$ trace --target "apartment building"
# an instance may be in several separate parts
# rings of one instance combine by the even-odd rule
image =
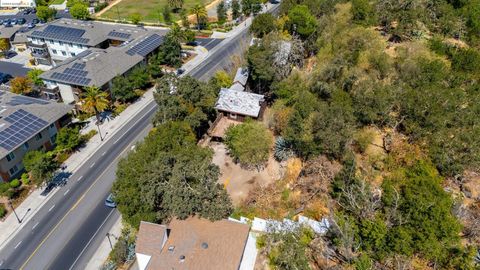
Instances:
[[[53,65],[52,69],[40,75],[49,89],[58,89],[63,101],[68,104],[77,102],[84,87],[93,86],[108,89],[113,78],[126,73],[139,64],[145,63],[149,55],[153,54],[163,42],[163,37],[167,30],[161,30],[92,21],[84,21],[62,18],[46,25],[28,34],[28,46],[33,56],[38,64]]]
[[[0,90],[0,181],[7,181],[19,177],[24,168],[22,161],[24,156],[28,151],[35,150],[50,150],[54,147],[57,131],[68,122],[68,113],[72,108],[72,106],[14,94],[7,91]]]

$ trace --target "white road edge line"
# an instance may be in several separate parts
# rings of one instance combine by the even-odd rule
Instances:
[[[113,208],[112,210],[99,227],[94,234],[90,239],[88,242],[77,257],[75,261],[74,261],[72,265],[69,269],[69,270],[73,269],[75,265],[79,259],[85,251],[90,244],[91,242],[96,236],[100,230],[104,225],[112,213],[114,213],[114,212]]]
[[[76,180],[79,181],[83,178],[83,175],[81,176]]]
[[[48,212],[49,212],[56,206],[54,205],[50,208],[49,208]]]
[[[18,248],[18,247],[22,242],[21,240],[14,248],[14,249]]]
[[[32,228],[33,231],[39,224],[39,222],[37,222]]]
[[[91,169],[95,164],[95,162],[93,162],[90,166]]]
[[[113,142],[115,143],[113,144],[117,144],[119,142],[120,138],[119,138]]]
[[[65,196],[69,193],[70,189],[68,189],[68,190],[64,192],[64,196]]]
[[[103,152],[101,156],[104,156],[106,153],[107,152]]]

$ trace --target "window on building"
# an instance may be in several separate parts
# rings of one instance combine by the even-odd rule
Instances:
[[[35,136],[35,138],[37,141],[41,139],[42,139],[42,135],[43,134],[39,133]]]
[[[73,47],[73,44],[72,43],[68,43],[69,48],[70,47]]]
[[[28,150],[29,149],[29,145],[28,142],[25,142],[23,145],[24,150]]]
[[[40,40],[41,42],[45,42],[45,39],[41,38]]]
[[[13,152],[10,153],[6,156],[7,160],[8,162],[9,160],[9,162],[15,158],[15,156]]]
[[[53,44],[54,44],[54,41],[52,40],[48,40],[48,43]]]
[[[61,41],[57,42],[60,44],[58,45],[63,45],[65,44]]]
[[[10,168],[9,172],[11,176],[15,175],[15,173],[17,173],[19,169],[18,169],[17,165],[15,165],[11,168]]]
[[[55,54],[57,54],[57,50],[53,49],[52,48],[52,53]]]
[[[50,137],[50,142],[54,145],[56,141],[57,134],[53,135]]]
[[[65,51],[61,51],[62,55],[65,56],[67,55]]]
[[[75,55],[75,53],[71,53],[71,56],[74,57]]]
[[[53,124],[49,124],[51,125],[49,126],[51,129],[54,128],[54,123],[51,123]]]
[[[77,43],[77,47],[81,49],[82,47],[82,45],[78,44]]]
[[[237,119],[237,115],[232,113],[230,113],[230,118],[233,119]]]

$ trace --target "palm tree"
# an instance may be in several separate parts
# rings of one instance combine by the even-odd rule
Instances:
[[[108,94],[106,92],[102,91],[96,86],[87,87],[82,99],[83,103],[82,108],[85,112],[95,113],[96,118],[98,123],[102,122],[101,121],[100,116],[100,112],[103,112],[109,105],[109,101],[107,98]]]
[[[196,15],[196,16],[198,31],[200,31],[200,19],[208,18],[207,17],[207,11],[205,7],[199,4],[197,4],[192,8],[191,12]]]
[[[168,6],[172,9],[173,9],[177,14],[178,10],[182,9],[182,8],[184,4],[184,0],[168,0]]]

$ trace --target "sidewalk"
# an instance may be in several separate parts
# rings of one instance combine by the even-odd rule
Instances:
[[[113,119],[105,121],[100,127],[104,141],[101,141],[99,134],[96,135],[89,140],[85,147],[71,155],[64,163],[66,167],[66,171],[73,173],[95,152],[100,146],[106,142],[124,125],[144,107],[153,100],[153,89],[150,89],[138,100],[125,109],[122,113]],[[10,214],[3,222],[0,222],[0,249],[4,247],[20,230],[35,214],[60,188],[56,187],[46,196],[41,196],[42,188],[34,190],[15,210],[18,216],[23,219],[20,225],[14,214]],[[96,129],[95,121],[91,121],[81,132],[86,132],[91,129]]]
[[[85,269],[91,270],[98,269],[104,264],[110,253],[111,247],[108,238],[105,236],[102,242],[93,256],[88,263]],[[121,215],[119,215],[118,219],[109,231],[109,234],[111,235],[110,240],[113,247],[118,240],[118,238],[121,234],[121,231],[123,227]]]
[[[66,166],[66,171],[73,173],[95,152],[106,142],[124,125],[142,109],[153,100],[153,87],[134,103],[127,107],[121,114],[114,118],[105,120],[100,127],[104,141],[102,142],[98,134],[91,138],[85,146],[73,154],[62,164]],[[22,219],[22,223],[19,224],[14,214],[10,214],[3,222],[0,222],[0,249],[2,249],[35,214],[60,188],[55,188],[46,196],[40,196],[44,188],[40,188],[33,191],[20,205],[15,208],[17,215]],[[195,49],[197,56],[182,67],[188,72],[201,63],[208,56],[208,50],[198,45]],[[91,130],[99,130],[95,124],[95,117],[92,117],[87,125],[80,132],[85,133]]]

